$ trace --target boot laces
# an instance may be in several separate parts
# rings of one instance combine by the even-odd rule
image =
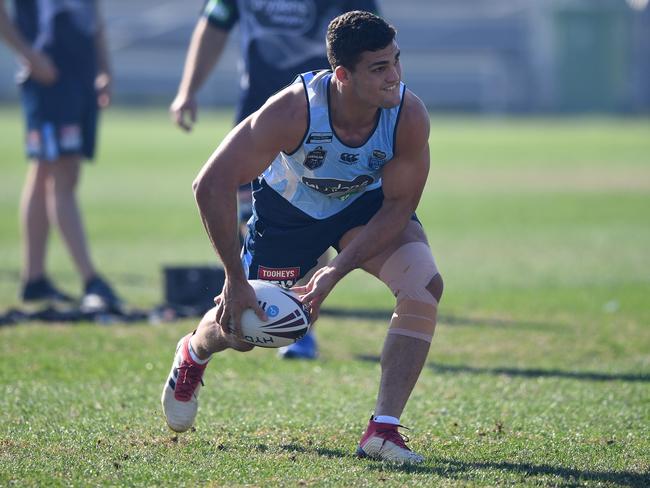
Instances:
[[[194,393],[199,383],[204,386],[202,378],[204,368],[200,368],[188,361],[182,361],[178,368],[178,379],[176,383],[175,396],[182,401],[189,401]]]
[[[408,428],[401,425],[396,425],[394,428],[377,430],[377,433],[382,435],[383,439],[382,447],[388,441],[392,442],[402,449],[410,450],[406,444],[409,440],[408,436],[398,431],[398,428],[403,428],[408,430]]]

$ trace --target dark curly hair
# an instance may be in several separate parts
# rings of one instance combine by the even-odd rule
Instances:
[[[327,56],[332,69],[341,66],[353,71],[362,53],[366,51],[378,51],[388,46],[395,39],[396,29],[378,16],[366,11],[350,11],[335,18],[330,22],[327,32]]]

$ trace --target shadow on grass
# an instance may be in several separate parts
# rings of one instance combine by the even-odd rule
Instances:
[[[428,363],[427,366],[435,372],[442,373],[490,374],[493,375],[502,375],[535,378],[545,377],[571,379],[591,381],[616,381],[639,382],[650,382],[650,374],[618,373],[610,373],[567,371],[556,369],[520,368],[481,368],[462,365],[448,365],[436,363]],[[357,355],[356,359],[361,361],[372,362],[380,362],[379,356],[371,355]]]
[[[368,466],[378,471],[400,471],[410,473],[434,474],[443,477],[469,481],[476,477],[472,472],[479,470],[497,470],[520,474],[526,477],[543,476],[549,475],[561,478],[571,485],[577,485],[586,482],[605,482],[633,488],[647,488],[650,484],[650,474],[625,471],[602,471],[582,470],[560,466],[542,465],[527,463],[501,462],[466,462],[447,459],[432,459],[436,467],[420,466],[406,466],[383,464],[376,461]]]
[[[385,463],[368,459],[363,461],[367,463],[368,468],[380,472],[399,472],[429,474],[434,474],[441,477],[469,481],[476,477],[476,470],[497,470],[520,474],[526,477],[545,476],[553,476],[561,478],[572,485],[587,482],[606,482],[621,486],[636,488],[647,488],[650,484],[650,473],[639,473],[627,471],[603,471],[583,470],[559,466],[541,464],[506,462],[466,462],[442,458],[435,458],[431,460],[433,467],[418,465],[398,465]],[[294,443],[281,445],[280,448],[291,453],[314,454],[329,458],[357,458],[351,452],[335,449],[316,447],[307,447]]]
[[[306,454],[310,453],[325,457],[332,458],[341,458],[350,457],[350,453],[342,450],[336,449],[331,449],[319,447],[305,447],[295,443],[288,444],[280,445],[280,448],[286,451],[297,453],[302,453]]]
[[[521,329],[545,329],[562,327],[562,324],[557,324],[545,322],[525,321],[511,320],[491,318],[472,318],[447,315],[442,314],[438,316],[438,322],[445,325],[460,326],[466,326],[511,327]],[[386,323],[391,320],[392,310],[363,309],[343,308],[334,308],[326,307],[321,310],[320,315],[328,317],[350,319],[374,320]]]

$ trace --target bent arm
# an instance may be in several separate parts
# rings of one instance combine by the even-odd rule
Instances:
[[[250,182],[263,172],[279,152],[289,150],[297,146],[304,134],[307,122],[307,111],[305,98],[301,86],[291,86],[273,97],[259,110],[244,120],[228,134],[200,171],[193,185],[196,200],[203,223],[212,244],[224,266],[227,278],[231,281],[242,281],[246,279],[239,257],[239,242],[237,224],[237,190],[240,185]]]
[[[381,252],[405,229],[420,200],[428,174],[429,166],[429,149],[428,145],[429,125],[428,113],[421,101],[408,91],[398,131],[395,156],[384,168],[382,173],[384,200],[379,210],[356,236],[331,263],[340,278]]]

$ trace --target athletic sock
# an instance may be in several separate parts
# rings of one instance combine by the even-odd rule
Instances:
[[[196,363],[200,365],[206,364],[210,359],[211,355],[206,359],[200,359],[194,350],[191,339],[190,337],[188,348],[191,359]]]
[[[391,416],[383,415],[379,415],[381,416],[374,416],[373,419],[376,422],[381,423],[385,423],[395,425],[399,425],[400,423],[398,418]]]

